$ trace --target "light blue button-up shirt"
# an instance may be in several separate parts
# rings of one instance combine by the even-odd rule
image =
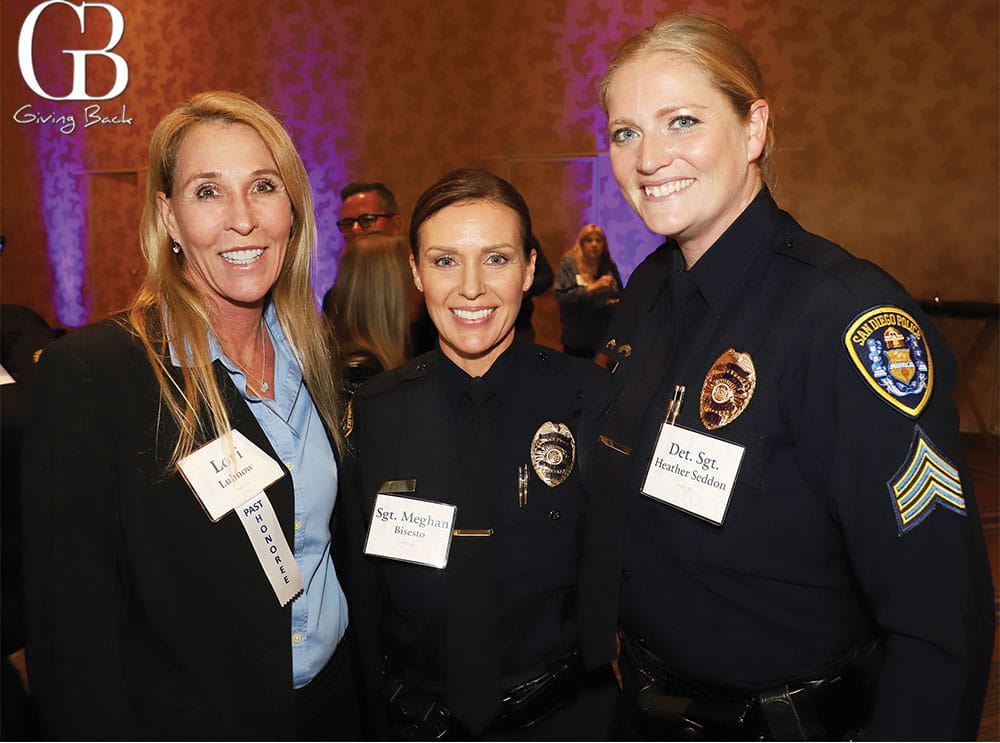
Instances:
[[[246,377],[236,364],[225,356],[215,337],[210,335],[211,359],[221,361],[267,436],[274,450],[290,472],[293,481],[295,522],[293,552],[304,581],[304,591],[292,602],[291,641],[294,688],[305,686],[328,662],[346,630],[348,622],[347,603],[332,561],[330,523],[338,488],[337,464],[321,418],[303,381],[302,374],[280,325],[273,305],[269,304],[264,313],[264,319],[275,351],[274,400],[261,399],[246,393]]]

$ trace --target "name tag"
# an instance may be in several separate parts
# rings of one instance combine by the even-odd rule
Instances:
[[[293,553],[285,538],[276,515],[264,489],[282,477],[284,473],[279,464],[236,429],[209,443],[179,461],[179,469],[213,523],[236,509],[252,546],[281,606],[285,605],[303,590],[304,583]]]
[[[643,494],[719,525],[723,523],[745,447],[675,425],[664,424],[661,429],[649,468],[642,489]]]
[[[365,549],[366,554],[443,569],[447,564],[451,541],[453,523],[457,509],[455,505],[428,501],[384,493],[378,493],[376,498]]]
[[[239,505],[245,502],[282,477],[284,473],[281,466],[235,428],[226,436],[222,436],[193,452],[179,462],[180,471],[213,522],[216,522]]]

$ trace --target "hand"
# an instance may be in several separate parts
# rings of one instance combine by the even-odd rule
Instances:
[[[588,291],[596,291],[600,289],[610,287],[613,279],[612,274],[604,274],[591,283],[588,287]]]

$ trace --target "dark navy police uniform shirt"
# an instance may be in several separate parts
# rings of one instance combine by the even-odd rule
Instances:
[[[590,535],[593,558],[604,577],[583,590],[601,628],[589,640],[607,649],[619,588],[621,628],[680,674],[701,682],[750,689],[825,676],[849,652],[883,635],[885,654],[870,733],[874,738],[975,738],[984,693],[994,629],[994,611],[988,562],[952,398],[956,374],[955,359],[917,303],[882,270],[807,232],[777,207],[765,187],[727,232],[687,272],[677,245],[669,241],[640,265],[631,278],[599,359],[599,395],[589,400],[580,435],[581,464],[588,487],[604,497],[602,526]],[[676,384],[687,390],[676,425],[746,447],[723,522],[720,526],[639,493]],[[710,431],[703,419],[702,385],[721,370],[716,361],[729,349],[750,356],[757,382],[749,397],[729,407],[739,414]]]
[[[588,363],[517,338],[482,378],[492,392],[487,406],[495,426],[494,534],[498,628],[498,649],[506,688],[542,673],[550,663],[578,647],[577,589],[587,500],[575,465],[566,480],[549,488],[531,467],[531,444],[538,428],[547,421],[566,424],[575,436],[582,403],[582,389]],[[354,405],[355,493],[349,496],[360,511],[361,528],[367,533],[379,485],[389,480],[416,480],[415,492],[400,494],[443,503],[455,503],[454,482],[460,471],[458,431],[472,409],[463,392],[470,378],[437,349],[370,381],[355,394]],[[357,602],[352,598],[352,627],[365,635],[374,625],[379,628],[378,646],[396,662],[394,671],[441,683],[446,677],[447,573],[475,538],[454,537],[445,570],[376,557],[362,557],[359,567],[371,570],[371,578],[358,581],[378,588],[376,596],[359,585]],[[612,682],[595,697],[586,695],[542,725],[554,735],[602,739],[608,732],[614,690]],[[526,464],[528,474],[527,499],[523,507],[518,500],[518,468]],[[603,709],[598,709],[594,698],[602,700]]]

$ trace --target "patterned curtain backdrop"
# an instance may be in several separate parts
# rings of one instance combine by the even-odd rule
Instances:
[[[143,192],[146,145],[155,121],[183,99],[200,90],[230,88],[256,98],[282,116],[301,152],[314,186],[320,235],[314,288],[318,297],[333,280],[342,239],[335,229],[340,187],[351,180],[381,180],[395,191],[407,221],[416,196],[441,173],[455,166],[486,165],[506,174],[528,197],[548,259],[555,265],[584,221],[602,223],[624,276],[658,244],[623,202],[608,168],[605,123],[597,105],[596,86],[609,60],[626,37],[671,11],[688,10],[712,14],[735,27],[759,58],[769,87],[778,140],[774,190],[780,203],[809,228],[884,266],[917,296],[996,302],[998,270],[998,7],[995,0],[846,0],[829,4],[800,0],[510,0],[501,4],[490,0],[246,0],[103,0],[124,18],[124,34],[113,51],[128,63],[126,90],[109,100],[49,100],[28,87],[18,61],[18,44],[25,19],[45,3],[29,45],[40,82],[54,98],[69,93],[76,63],[94,97],[110,90],[118,74],[108,56],[66,54],[64,50],[102,50],[113,25],[109,11],[89,3],[82,34],[75,5],[34,0],[4,0],[0,5],[2,187],[3,301],[31,305],[56,324],[76,327],[128,302],[142,272],[135,232]],[[558,346],[558,312],[549,294],[539,304],[540,340]],[[76,130],[65,134],[54,121],[75,115]]]
[[[317,258],[313,281],[314,292],[320,300],[336,277],[336,259],[343,245],[335,224],[340,206],[339,189],[352,179],[364,154],[360,150],[343,145],[359,127],[358,103],[365,90],[366,68],[358,64],[355,56],[360,32],[367,27],[366,16],[362,3],[339,7],[335,15],[339,22],[332,23],[327,3],[286,3],[267,4],[264,26],[270,30],[266,43],[271,62],[266,69],[268,92],[265,97],[287,126],[306,166],[312,184],[318,235]]]

